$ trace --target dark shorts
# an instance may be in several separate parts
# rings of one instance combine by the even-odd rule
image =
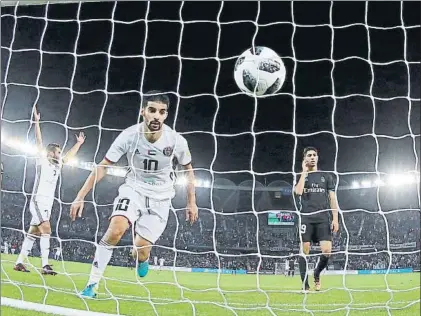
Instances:
[[[331,226],[329,222],[325,222],[321,223],[302,223],[300,228],[300,232],[302,239],[303,242],[312,242],[316,243],[322,241],[331,241],[332,239],[332,235]]]

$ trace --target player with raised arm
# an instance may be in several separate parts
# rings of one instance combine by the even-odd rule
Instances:
[[[58,144],[52,143],[47,145],[46,150],[46,156],[42,156],[44,151],[40,126],[39,122],[40,114],[35,107],[34,117],[36,140],[38,151],[38,157],[36,163],[36,176],[29,208],[32,216],[30,227],[22,245],[21,251],[13,270],[24,272],[29,272],[23,264],[32,248],[35,241],[35,237],[40,236],[40,246],[42,265],[42,274],[56,275],[48,262],[50,247],[50,238],[51,232],[50,219],[54,198],[58,178],[61,172],[62,165],[71,159],[73,159],[84,142],[86,137],[82,132],[76,135],[77,142],[67,153],[63,158],[62,155],[62,150]]]
[[[186,139],[163,123],[168,115],[169,100],[168,96],[158,91],[151,91],[144,97],[141,109],[142,122],[126,129],[117,137],[100,163],[91,173],[72,204],[70,214],[73,220],[82,214],[85,197],[100,180],[106,175],[108,167],[119,161],[123,154],[127,156],[129,168],[124,185],[120,185],[118,197],[114,200],[114,208],[107,231],[100,241],[96,250],[89,280],[85,289],[81,292],[81,296],[94,298],[101,278],[110,260],[113,250],[131,224],[135,226],[134,253],[138,257],[137,273],[139,277],[145,277],[149,268],[148,263],[151,247],[161,235],[166,227],[172,198],[175,196],[173,177],[173,158],[187,171],[187,189],[188,199],[186,211],[186,218],[191,224],[198,219],[198,210],[196,205],[194,172],[191,163],[191,156]]]
[[[301,244],[302,250],[305,256],[309,254],[311,241],[315,243],[319,242],[321,248],[322,254],[314,272],[315,291],[320,291],[321,287],[320,278],[320,274],[327,265],[331,254],[332,244],[332,232],[337,232],[339,228],[338,217],[338,208],[335,190],[335,181],[331,173],[320,171],[318,169],[318,150],[313,147],[306,147],[303,152],[302,172],[299,180],[295,187],[294,192],[297,199],[297,205],[300,212],[300,220],[299,227],[301,238]],[[299,268],[304,291],[308,291],[310,287],[308,283],[307,266],[305,257],[299,256]],[[330,216],[330,210],[332,213],[332,219]]]

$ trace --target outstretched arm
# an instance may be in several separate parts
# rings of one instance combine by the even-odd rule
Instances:
[[[76,143],[66,154],[63,158],[63,163],[67,163],[67,162],[75,157],[80,148],[84,142],[86,138],[86,137],[83,132],[80,132],[79,135],[75,135],[76,137],[77,142]]]
[[[44,149],[43,147],[42,136],[40,127],[39,123],[40,119],[40,113],[38,113],[37,109],[35,106],[33,115],[35,126],[36,143],[37,145],[38,151],[40,152]]]
[[[84,200],[86,196],[93,188],[95,184],[102,180],[102,179],[107,173],[107,167],[113,164],[112,162],[104,158],[100,163],[100,164],[95,167],[88,177],[83,186],[78,193],[76,198],[72,204],[70,210],[70,215],[73,221],[76,219],[76,216],[81,217],[84,205]]]

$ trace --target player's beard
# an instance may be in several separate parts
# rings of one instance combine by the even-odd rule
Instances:
[[[162,124],[158,121],[150,121],[148,125],[148,129],[152,132],[157,132],[161,130],[161,128]]]

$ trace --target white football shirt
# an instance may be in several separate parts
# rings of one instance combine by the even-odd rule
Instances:
[[[173,158],[176,158],[180,165],[186,165],[191,163],[191,156],[186,139],[167,125],[163,124],[163,132],[161,136],[156,142],[152,143],[145,138],[144,127],[143,121],[142,123],[132,126],[120,133],[109,149],[105,157],[109,161],[114,162],[118,162],[123,155],[127,156],[129,170],[126,176],[126,183],[143,195],[147,197],[151,197],[158,200],[173,198],[175,194],[173,179]]]
[[[54,164],[50,162],[46,157],[40,157],[37,159],[36,172],[36,178],[34,183],[33,192],[33,196],[36,202],[53,206],[53,202],[58,179],[60,175],[62,164]]]
[[[165,260],[162,258],[160,258],[159,261],[159,265],[162,266],[164,265]]]

